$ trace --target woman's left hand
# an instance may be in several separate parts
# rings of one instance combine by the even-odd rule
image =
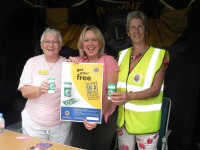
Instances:
[[[98,123],[90,122],[86,121],[88,120],[84,120],[84,122],[83,122],[86,129],[91,130],[95,128],[96,128],[97,124]]]
[[[70,56],[68,59],[65,60],[68,62],[79,63],[78,58]]]

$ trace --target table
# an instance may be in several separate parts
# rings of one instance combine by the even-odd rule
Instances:
[[[21,134],[21,133],[16,132],[5,129],[5,130],[3,134],[0,134],[0,150],[24,150],[28,148],[36,145],[41,142],[46,142],[54,145],[46,149],[47,150],[79,150],[81,149],[70,146],[65,145],[56,143],[51,141],[45,140],[40,139],[36,138]],[[26,139],[17,139],[20,137],[26,137]]]

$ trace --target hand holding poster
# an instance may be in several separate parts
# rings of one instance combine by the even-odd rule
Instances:
[[[85,120],[87,120],[91,122],[101,123],[102,109],[102,95],[103,73],[103,64],[99,63],[84,63],[74,64],[76,63],[63,62],[62,67],[61,99],[61,120],[67,121],[82,122]]]

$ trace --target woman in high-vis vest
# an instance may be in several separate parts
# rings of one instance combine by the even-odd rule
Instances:
[[[112,94],[111,98],[113,103],[119,106],[118,109],[118,117],[117,121],[118,129],[118,142],[120,150],[134,150],[136,146],[136,141],[139,150],[156,150],[159,135],[158,132],[160,127],[161,113],[161,109],[163,93],[165,71],[169,61],[169,56],[167,51],[163,49],[156,48],[152,46],[146,44],[145,38],[147,31],[147,18],[143,12],[136,10],[128,13],[126,23],[126,28],[127,34],[130,38],[132,43],[132,47],[126,49],[119,52],[118,64],[120,68],[119,74],[118,75],[117,92]]]

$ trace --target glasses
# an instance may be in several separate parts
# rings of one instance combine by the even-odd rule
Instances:
[[[138,31],[144,31],[145,30],[145,26],[141,25],[140,25],[136,27],[134,26],[128,28],[132,31],[140,30]]]
[[[53,45],[58,45],[60,43],[57,41],[50,41],[46,40],[48,41],[43,41],[44,44],[48,45],[52,44]]]

